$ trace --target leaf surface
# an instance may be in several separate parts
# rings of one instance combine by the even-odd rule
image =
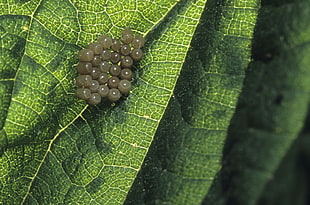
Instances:
[[[225,149],[223,170],[206,199],[204,204],[244,204],[249,205],[258,203],[263,192],[270,190],[266,185],[273,182],[277,170],[284,175],[285,171],[277,169],[286,166],[281,166],[281,162],[286,155],[288,160],[294,152],[289,153],[289,148],[300,133],[303,127],[308,128],[305,119],[309,111],[310,93],[310,81],[309,56],[310,48],[309,44],[310,36],[309,18],[310,2],[305,0],[296,2],[292,1],[264,1],[258,20],[254,39],[253,54],[254,61],[250,64],[236,113],[232,120],[227,143]],[[280,201],[287,203],[290,198],[282,194]],[[277,192],[264,193],[270,197]],[[261,201],[261,204],[267,204],[273,201]],[[278,189],[281,184],[277,184],[277,191],[284,189]]]
[[[211,185],[214,178],[221,166],[222,150],[226,137],[228,127],[236,105],[244,77],[244,73],[250,59],[250,46],[259,6],[259,1],[249,1],[245,2],[235,1],[208,1],[193,40],[174,93],[176,97],[172,98],[155,136],[155,140],[151,147],[142,169],[127,199],[127,204],[201,204]]]
[[[3,152],[0,159],[1,192],[0,201],[10,204],[56,204],[60,203],[87,204],[122,204],[151,144],[153,137],[171,96],[204,7],[206,2],[201,0],[193,1],[106,1],[49,1],[7,1],[0,4],[1,59],[0,78],[0,91],[4,94],[0,98],[0,147]],[[145,57],[136,68],[132,92],[128,99],[121,101],[114,106],[106,103],[95,107],[90,107],[75,98],[73,80],[76,75],[75,66],[77,62],[76,52],[94,40],[102,33],[115,37],[119,37],[121,30],[126,27],[132,28],[136,34],[146,35]]]

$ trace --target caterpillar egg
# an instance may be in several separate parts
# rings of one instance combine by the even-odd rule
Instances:
[[[108,80],[108,84],[109,88],[117,88],[120,81],[118,77],[114,76],[113,76]]]
[[[115,76],[119,76],[121,72],[121,70],[120,66],[114,64],[114,65],[111,66],[109,71],[110,75]]]
[[[131,43],[134,36],[134,35],[131,29],[127,28],[125,29],[124,29],[121,35],[122,37],[122,41],[126,44],[127,44]]]
[[[103,50],[103,46],[99,43],[97,42],[93,42],[95,43],[91,43],[88,48],[92,50],[94,53],[95,54],[101,54],[102,50]]]
[[[99,77],[100,71],[98,67],[93,67],[90,74],[92,78],[93,79],[97,79]]]
[[[100,85],[98,89],[98,94],[102,97],[106,97],[109,93],[109,88],[105,85]]]
[[[131,57],[135,60],[141,60],[143,55],[143,51],[141,49],[137,48],[132,50],[130,56],[131,54]]]
[[[128,94],[130,92],[131,88],[131,82],[127,80],[121,80],[119,83],[118,87],[119,91],[123,94]]]
[[[96,80],[92,80],[91,85],[89,88],[91,92],[97,92],[97,91],[99,87],[99,82]]]
[[[80,61],[89,61],[93,60],[94,56],[94,52],[90,49],[83,49],[78,52],[78,57]]]
[[[77,64],[77,69],[78,73],[83,75],[84,74],[89,74],[91,72],[92,68],[92,64],[89,62],[79,62],[78,66]]]
[[[121,44],[119,40],[117,39],[112,39],[112,46],[111,47],[113,51],[119,51],[119,50],[121,46]]]
[[[134,37],[132,41],[132,46],[135,48],[139,48],[143,47],[145,43],[145,39],[140,35],[138,35]]]
[[[87,87],[91,86],[92,78],[90,75],[81,75],[77,77],[76,78],[76,84],[80,87]]]
[[[101,72],[108,72],[111,65],[110,63],[106,61],[102,61],[99,65],[99,68]]]
[[[99,66],[99,65],[101,61],[101,59],[99,55],[95,55],[92,61],[91,62],[93,66]]]
[[[109,78],[107,73],[100,73],[98,78],[98,82],[102,85],[107,83]]]
[[[78,88],[76,91],[76,96],[81,99],[84,100],[86,100],[90,98],[91,94],[91,93],[90,89],[86,88]]]
[[[102,45],[104,49],[109,49],[111,47],[112,43],[112,39],[106,35],[103,35],[98,38],[98,42]]]
[[[111,51],[107,49],[104,49],[101,54],[101,59],[104,61],[109,60],[111,57]]]
[[[125,68],[129,68],[132,67],[133,63],[133,59],[129,56],[125,56],[121,61],[121,66]]]
[[[121,57],[119,53],[117,52],[113,52],[111,55],[111,59],[110,59],[112,63],[117,64],[120,60]]]
[[[122,79],[131,80],[132,78],[133,73],[132,72],[130,69],[126,68],[124,70],[123,68],[120,74],[120,78]]]
[[[125,56],[129,55],[131,51],[131,49],[129,45],[123,44],[125,45],[122,45],[120,49],[120,53]]]
[[[101,101],[101,96],[97,93],[92,93],[90,97],[87,101],[88,104],[92,105],[96,105],[100,103]]]
[[[113,88],[109,90],[108,98],[110,101],[115,102],[119,100],[121,96],[121,94],[119,90],[115,88]]]

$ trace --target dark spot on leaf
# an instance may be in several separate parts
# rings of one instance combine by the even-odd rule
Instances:
[[[99,153],[110,153],[112,150],[111,146],[105,142],[101,139],[97,138],[95,142],[95,145]]]
[[[270,59],[274,56],[269,52],[265,54],[265,57],[268,59]]]
[[[15,44],[12,49],[12,54],[16,57],[21,57],[23,55],[26,42],[26,40],[24,39],[19,39]]]
[[[280,95],[276,96],[275,100],[274,98],[274,103],[278,105],[282,105],[281,104],[283,100],[283,95],[282,94],[278,94]]]
[[[82,163],[81,164],[82,157],[81,155],[77,153],[73,153],[67,158],[66,158],[62,164],[64,170],[71,180],[74,181],[73,178],[75,174],[78,170]]]
[[[0,131],[0,157],[1,157],[5,150],[7,146],[7,136],[4,130],[2,128]]]
[[[64,204],[72,204],[76,203],[76,198],[75,198],[78,192],[79,193],[83,193],[85,192],[85,188],[81,186],[73,185],[72,185],[68,191],[67,192],[67,193],[64,198]]]
[[[222,109],[223,110],[216,110],[212,112],[212,116],[216,118],[217,119],[221,119],[227,115],[226,110]]]
[[[84,153],[88,152],[88,151],[93,145],[93,137],[91,137],[91,135],[87,137],[86,138],[83,134],[83,136],[79,137],[76,142],[77,149],[78,149],[80,153]]]
[[[101,189],[103,184],[104,184],[104,178],[103,178],[99,176],[100,177],[95,178],[92,182],[87,185],[86,188],[87,192],[91,194],[91,195],[96,193],[97,192]]]

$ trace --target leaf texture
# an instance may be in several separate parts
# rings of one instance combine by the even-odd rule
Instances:
[[[253,52],[254,61],[250,64],[236,113],[232,120],[227,143],[225,147],[224,164],[222,171],[206,199],[204,204],[244,204],[248,205],[261,203],[266,205],[269,201],[260,201],[261,195],[270,188],[266,186],[273,182],[277,170],[280,175],[287,177],[284,170],[280,170],[282,160],[289,152],[290,147],[303,129],[310,127],[304,122],[309,111],[310,93],[309,44],[309,19],[310,3],[306,1],[295,2],[291,1],[278,1],[272,2],[264,1],[258,20],[254,39]],[[290,196],[281,195],[281,201],[287,203]],[[271,197],[273,193],[265,193]],[[288,156],[284,159],[292,158]]]
[[[1,60],[0,77],[1,104],[0,139],[2,154],[0,159],[1,187],[0,202],[11,204],[122,204],[139,170],[151,143],[156,130],[170,99],[205,4],[203,0],[191,1],[74,1],[8,1],[0,3]],[[94,40],[103,32],[116,38],[124,27],[131,27],[136,34],[146,35],[145,57],[136,68],[132,92],[128,99],[119,102],[115,105],[105,104],[91,108],[75,98],[73,80],[76,75],[75,66],[77,62],[76,52]]]
[[[250,46],[259,6],[259,1],[249,1],[245,2],[235,1],[220,2],[216,1],[208,1],[193,39],[190,50],[175,89],[175,97],[172,98],[155,136],[154,143],[151,147],[142,169],[127,199],[127,204],[200,204],[208,192],[214,178],[221,166],[222,150],[226,137],[228,127],[236,105],[244,77],[244,73],[250,59]]]

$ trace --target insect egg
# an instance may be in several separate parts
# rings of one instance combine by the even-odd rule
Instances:
[[[89,46],[89,50],[90,48],[94,53],[95,54],[101,54],[102,50],[103,50],[103,46],[99,43],[97,42],[93,42],[95,43],[91,43]]]
[[[114,76],[118,76],[121,72],[121,70],[120,66],[114,64],[114,65],[111,66],[109,71],[110,75]]]
[[[144,46],[145,40],[141,35],[138,35],[134,37],[132,41],[132,46],[135,48],[140,48]]]
[[[111,88],[117,88],[120,81],[118,77],[114,76],[112,76],[108,81],[108,86]]]
[[[98,94],[102,97],[106,97],[107,96],[109,92],[109,88],[105,85],[100,85],[98,89]]]
[[[143,53],[143,51],[141,49],[137,48],[131,51],[131,56],[134,60],[138,60],[142,59]]]
[[[131,80],[132,78],[132,71],[130,69],[126,68],[124,70],[123,68],[120,74],[120,78],[122,79]]]
[[[101,101],[101,96],[97,93],[92,93],[89,99],[87,100],[88,104],[92,105],[96,105],[100,103]]]
[[[131,43],[134,36],[132,30],[128,28],[126,28],[122,33],[122,41],[126,44],[127,44]]]
[[[117,64],[120,60],[121,57],[119,53],[117,52],[113,52],[111,55],[111,59],[110,59],[112,63]]]
[[[113,88],[109,90],[108,99],[113,102],[115,102],[120,99],[121,95],[120,91],[118,89],[114,88]]]
[[[130,68],[133,64],[133,59],[129,56],[125,56],[121,61],[121,66],[125,68]]]
[[[111,58],[111,54],[110,50],[106,49],[104,49],[101,54],[101,59],[104,61],[109,60]]]
[[[105,35],[103,35],[98,38],[98,42],[102,45],[104,49],[109,49],[111,47],[112,43],[112,39],[109,37]]]
[[[93,60],[94,56],[94,52],[90,49],[83,49],[78,52],[78,57],[80,61],[89,61]]]
[[[86,88],[78,88],[76,91],[76,96],[81,99],[84,100],[86,100],[90,98],[91,94],[91,93],[90,89]]]
[[[90,74],[92,78],[93,79],[97,79],[99,77],[100,71],[98,67],[93,67]]]
[[[99,55],[95,55],[92,61],[91,62],[93,66],[99,66],[99,65],[101,61],[100,56]]]
[[[87,87],[91,86],[92,78],[90,75],[81,75],[77,77],[76,80],[76,84],[80,87]]]
[[[112,39],[112,46],[111,47],[113,51],[119,51],[119,50],[121,46],[120,41],[117,39]]]
[[[99,65],[99,68],[101,72],[108,72],[111,65],[110,63],[106,61],[102,61]]]
[[[89,74],[91,72],[92,68],[92,64],[89,62],[79,62],[78,66],[77,64],[77,69],[78,73],[83,75],[84,74]]]
[[[130,92],[131,88],[131,82],[127,80],[121,80],[118,86],[119,91],[123,94],[128,94]]]
[[[120,53],[125,56],[130,54],[131,49],[129,45],[123,44],[125,45],[122,45],[120,49]]]
[[[107,83],[109,78],[107,73],[103,73],[105,72],[101,73],[100,73],[98,78],[98,82],[102,85]]]
[[[89,88],[91,92],[97,92],[97,91],[99,87],[99,82],[96,80],[92,80],[91,85]]]

